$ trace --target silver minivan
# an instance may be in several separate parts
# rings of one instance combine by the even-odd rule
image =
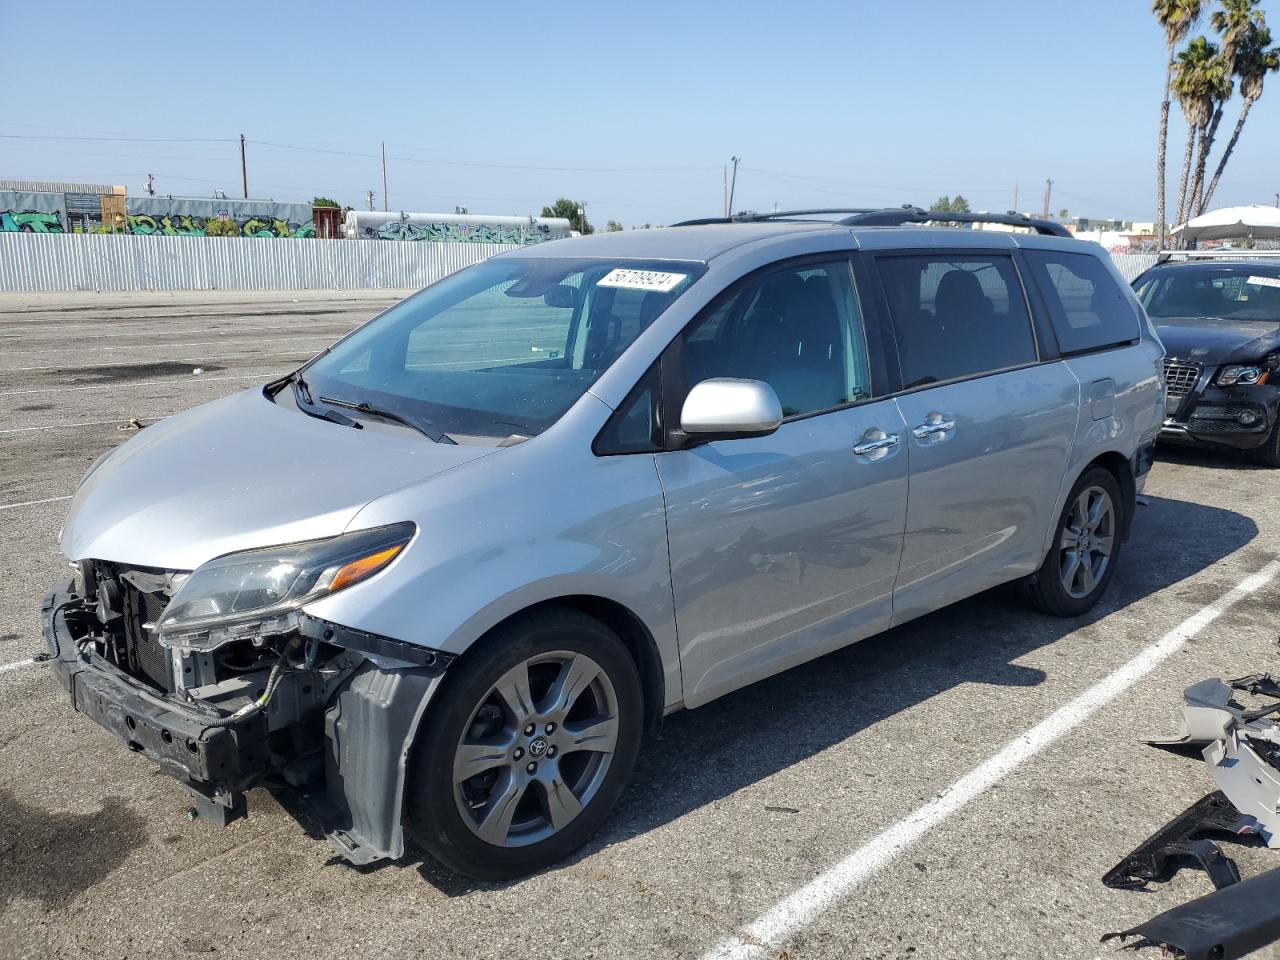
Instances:
[[[1044,612],[1071,617],[1089,610],[1111,581],[1164,416],[1161,345],[1132,293],[1099,247],[1065,238],[1056,225],[1017,217],[963,217],[1004,222],[1013,232],[923,226],[924,212],[898,209],[812,219],[783,214],[569,239],[521,249],[457,272],[377,316],[287,377],[156,423],[94,463],[75,494],[59,543],[75,575],[48,594],[42,615],[53,665],[74,706],[183,782],[200,814],[224,824],[243,813],[249,787],[285,783],[311,806],[336,850],[357,865],[403,855],[407,836],[448,867],[481,879],[518,876],[566,857],[598,828],[625,787],[643,740],[672,711],[700,706],[739,687],[1011,580]]]

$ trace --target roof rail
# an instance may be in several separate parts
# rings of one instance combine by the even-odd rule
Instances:
[[[803,216],[826,215],[847,215],[871,212],[875,208],[813,208],[809,209],[788,210],[765,213],[759,213],[752,211],[743,211],[728,217],[714,217],[693,219],[674,223],[669,226],[688,226],[717,224],[765,222]]]
[[[945,223],[994,223],[1027,228],[1041,234],[1070,238],[1071,234],[1061,225],[1051,221],[1033,218],[1012,211],[1006,214],[968,213],[929,211],[909,205],[896,208],[820,208],[780,211],[769,213],[742,212],[727,218],[721,217],[694,219],[675,223],[670,226],[689,226],[715,224],[768,222],[798,217],[821,215],[845,215],[834,224],[846,226],[900,226],[908,224]]]
[[[1158,262],[1166,262],[1176,257],[1185,257],[1189,259],[1243,259],[1266,258],[1280,258],[1280,250],[1251,250],[1229,249],[1203,250],[1173,250],[1168,249],[1157,252]]]
[[[1040,234],[1071,238],[1071,234],[1064,226],[1050,221],[1031,217],[1011,211],[1005,214],[958,212],[928,211],[918,207],[905,206],[901,208],[893,208],[859,213],[839,221],[840,225],[855,226],[899,226],[909,224],[940,223],[990,223],[1029,228]]]

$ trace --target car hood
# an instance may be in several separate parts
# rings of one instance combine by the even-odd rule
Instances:
[[[116,450],[86,479],[73,497],[60,546],[70,559],[88,558],[166,569],[191,570],[215,556],[249,548],[332,536],[342,532],[362,507],[378,497],[496,452],[495,447],[437,444],[417,434],[353,429],[278,406],[258,388],[201,406],[148,427]]]
[[[1257,360],[1270,351],[1280,347],[1280,322],[1243,321],[1220,318],[1199,317],[1195,318],[1152,318],[1169,357],[1191,360],[1208,365]]]

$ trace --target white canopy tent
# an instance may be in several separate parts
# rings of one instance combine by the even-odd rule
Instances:
[[[1180,235],[1185,241],[1251,239],[1280,239],[1280,206],[1252,205],[1221,208],[1207,212],[1174,229],[1173,233]]]

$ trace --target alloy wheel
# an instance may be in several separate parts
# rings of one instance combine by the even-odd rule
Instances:
[[[616,746],[618,731],[617,696],[607,673],[590,657],[570,651],[554,651],[526,659],[499,678],[476,706],[456,749],[453,770],[454,795],[464,822],[481,840],[499,847],[517,847],[539,842],[564,828],[590,803],[604,781]]]
[[[1089,596],[1106,573],[1114,549],[1116,528],[1116,514],[1110,494],[1100,486],[1093,485],[1080,492],[1073,504],[1062,533],[1059,545],[1061,583],[1070,597],[1080,599]]]

